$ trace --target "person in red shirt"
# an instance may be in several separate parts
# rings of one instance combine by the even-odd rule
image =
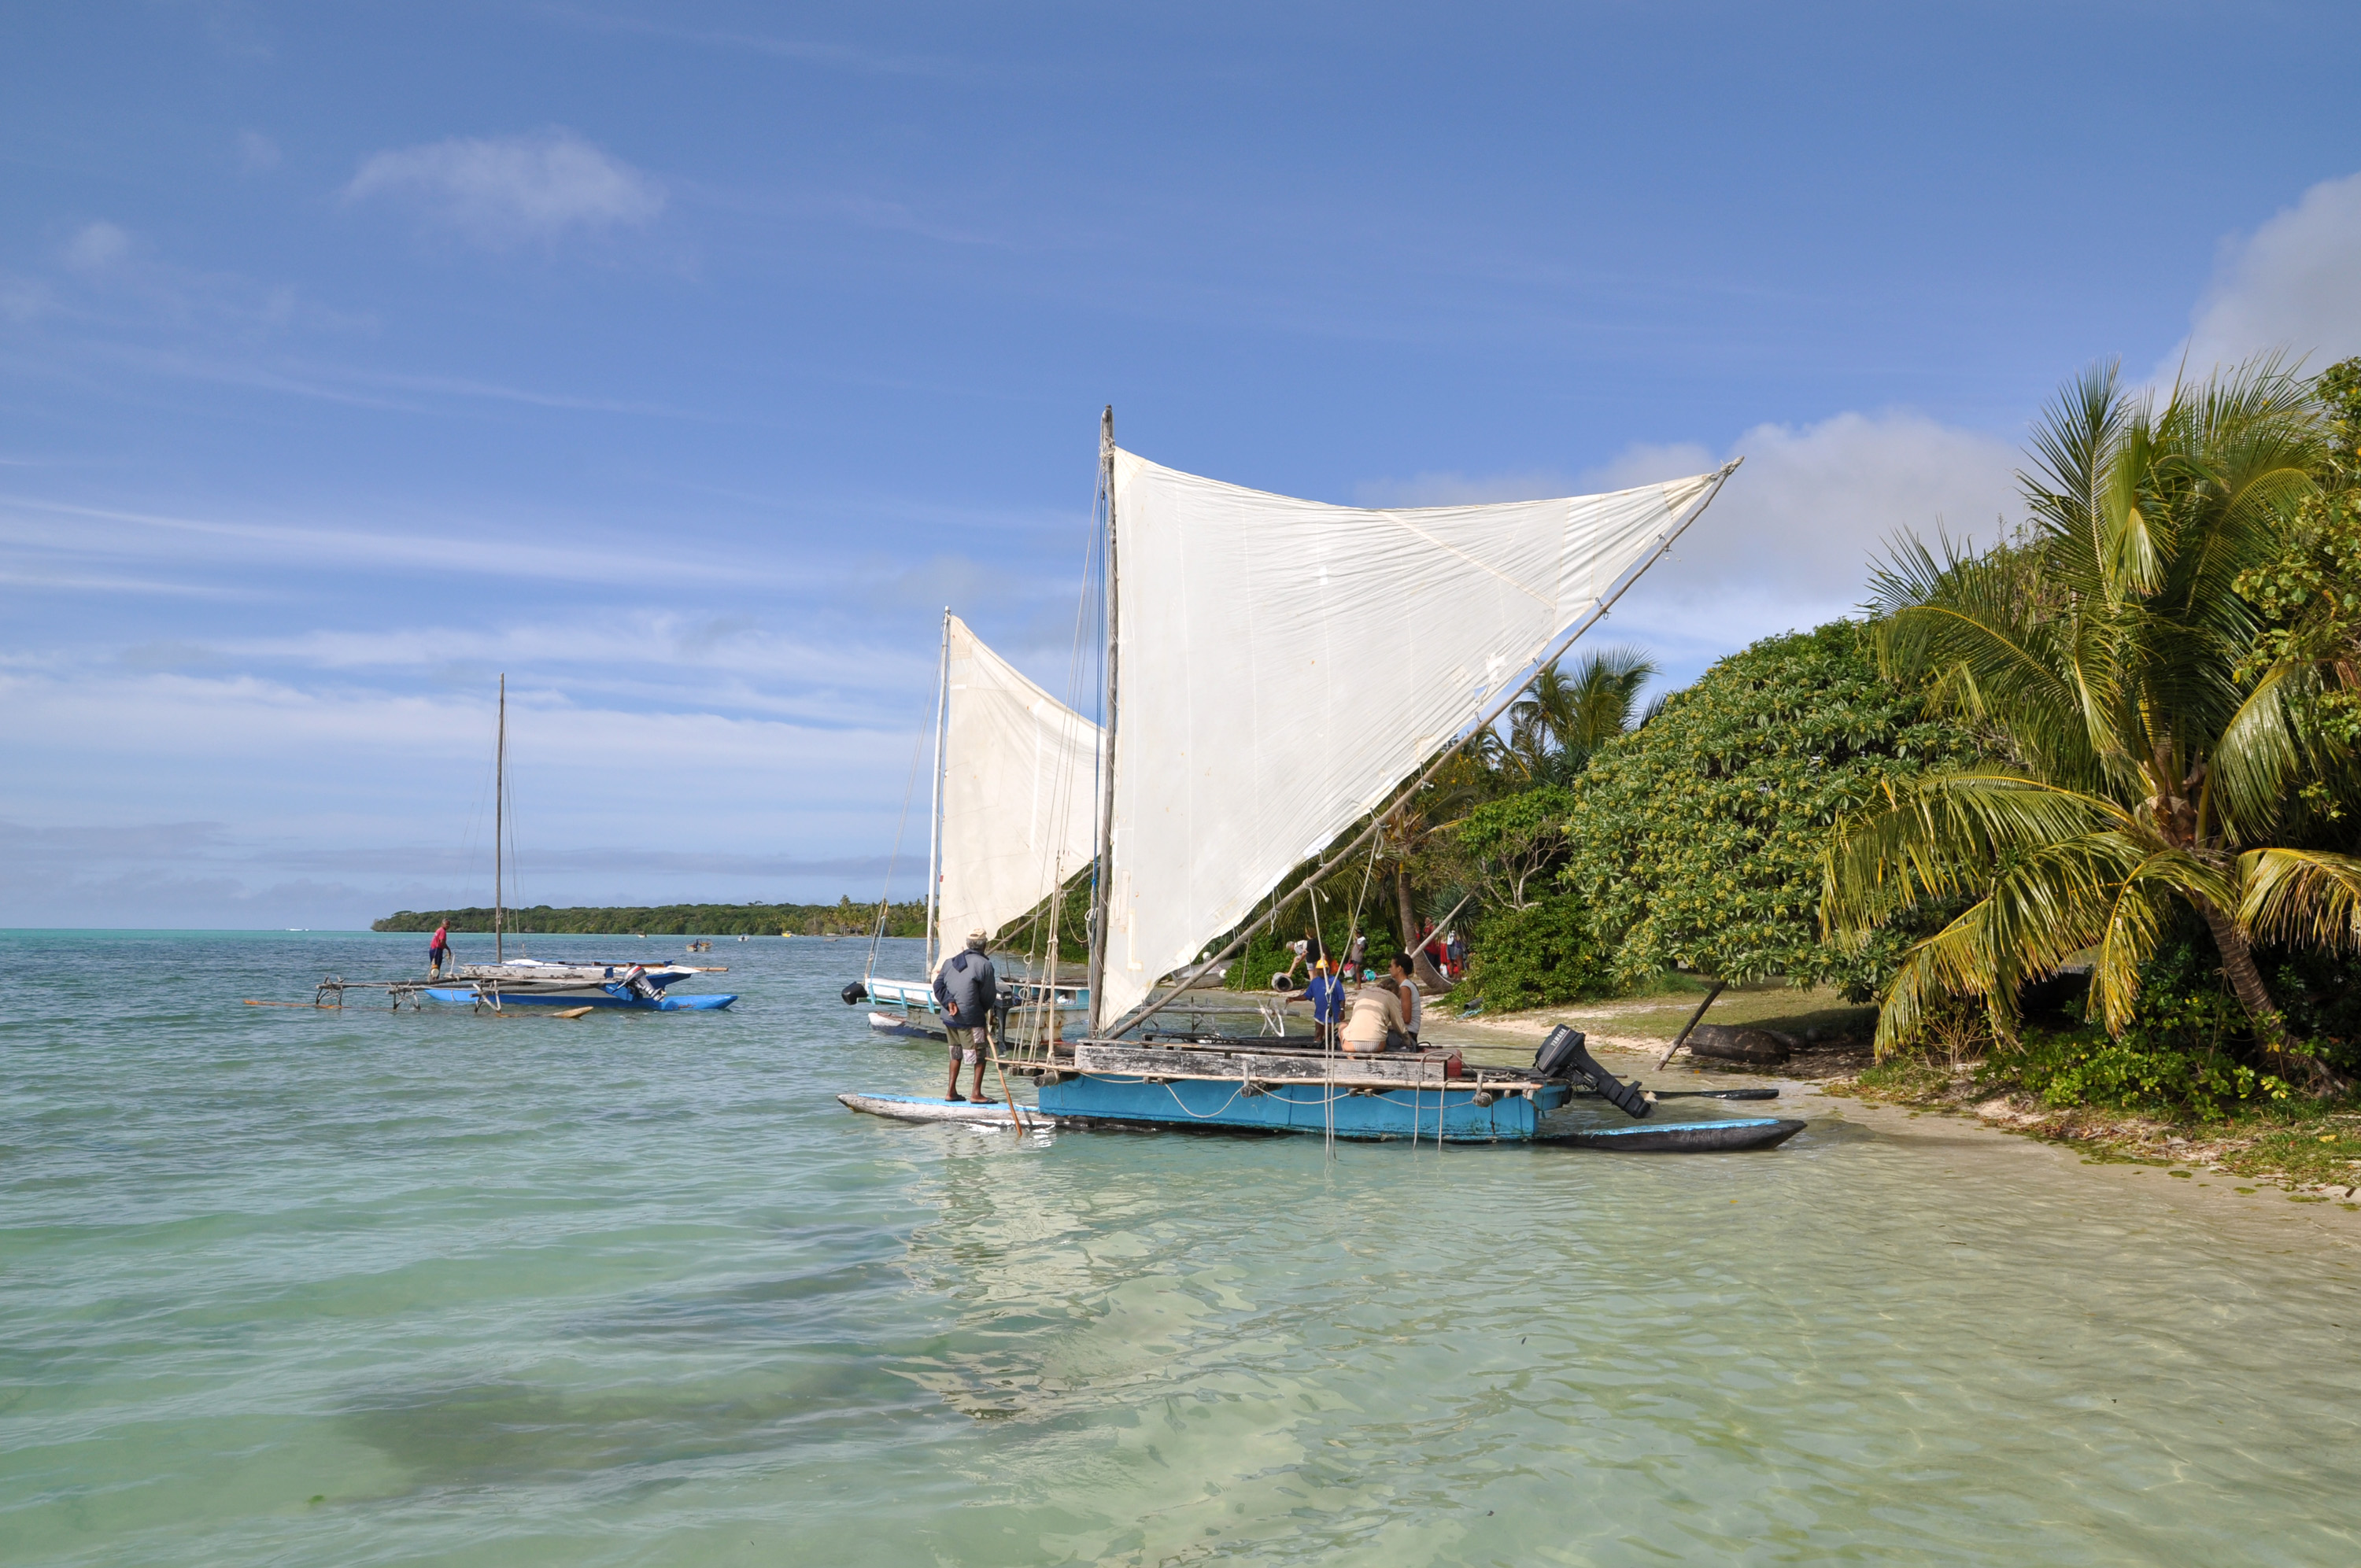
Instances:
[[[446,920],[440,923],[431,937],[429,956],[432,975],[439,977],[449,957],[447,924]]]

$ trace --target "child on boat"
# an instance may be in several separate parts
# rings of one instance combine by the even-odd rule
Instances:
[[[1325,1047],[1342,1013],[1345,994],[1341,978],[1330,969],[1324,959],[1314,959],[1311,977],[1303,994],[1312,1006],[1315,1042]]]

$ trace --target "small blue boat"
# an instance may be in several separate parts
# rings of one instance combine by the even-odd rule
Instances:
[[[421,994],[435,1002],[503,1007],[510,1004],[607,1008],[667,1012],[725,1009],[738,1000],[735,993],[670,994],[668,986],[706,972],[725,972],[719,968],[609,962],[569,964],[522,959],[495,965],[461,965],[453,979],[462,983],[425,987]]]

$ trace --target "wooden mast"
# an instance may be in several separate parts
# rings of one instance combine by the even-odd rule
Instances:
[[[505,673],[500,676],[496,753],[495,820],[495,918],[496,964],[504,962],[504,904],[502,843],[504,826],[505,766]]]
[[[947,605],[943,612],[939,665],[939,705],[934,725],[933,765],[930,779],[930,826],[928,874],[924,945],[924,973],[929,981],[934,975],[937,950],[941,828],[940,810],[940,789],[948,688],[948,631],[951,610]]]
[[[1104,1020],[1104,981],[1107,952],[1112,865],[1111,840],[1115,797],[1115,767],[1118,695],[1117,682],[1118,583],[1112,404],[1103,411],[1100,479],[1106,509],[1104,574],[1104,632],[1102,752],[1098,821],[1095,841],[1094,893],[1090,930],[1090,957],[1087,977],[1089,998],[1089,1035],[1096,1036]]]

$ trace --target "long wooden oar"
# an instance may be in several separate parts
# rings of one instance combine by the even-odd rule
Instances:
[[[1648,1091],[1656,1099],[1677,1098],[1705,1098],[1730,1101],[1758,1101],[1777,1099],[1780,1091],[1774,1088],[1760,1087],[1720,1090],[1659,1090]],[[1597,1090],[1578,1089],[1573,1091],[1574,1097],[1603,1097]]]

